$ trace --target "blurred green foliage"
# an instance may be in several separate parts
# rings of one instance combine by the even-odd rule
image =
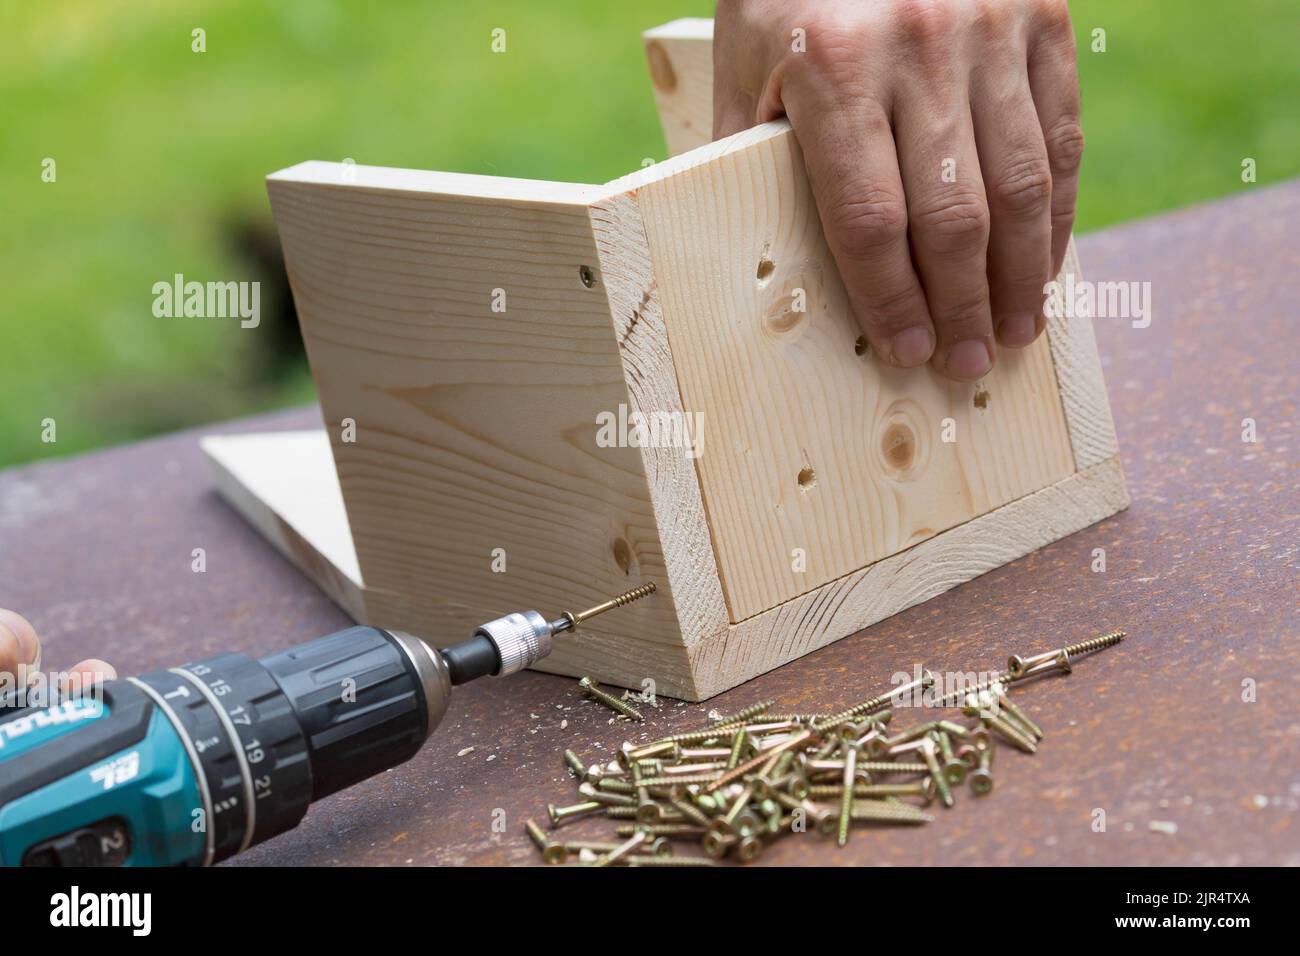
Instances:
[[[311,399],[311,381],[302,362],[277,362],[269,352],[285,347],[266,317],[258,331],[241,330],[237,320],[154,318],[151,286],[180,272],[190,279],[272,279],[248,236],[272,236],[262,177],[306,158],[601,183],[665,154],[638,37],[643,29],[679,16],[711,16],[710,0],[507,0],[353,3],[324,0],[193,2],[46,2],[5,4],[0,15],[0,182],[4,292],[0,313],[0,465],[111,444],[191,424]],[[1300,173],[1300,23],[1295,0],[1075,0],[1087,143],[1079,222],[1082,231],[1242,189],[1240,160],[1255,157],[1260,185]],[[507,53],[490,52],[491,30],[507,30]],[[58,443],[41,443],[41,421],[56,419]],[[191,52],[193,28],[206,29],[206,53]],[[1092,53],[1092,29],[1106,29],[1106,53]],[[46,157],[56,161],[57,181],[41,181]]]

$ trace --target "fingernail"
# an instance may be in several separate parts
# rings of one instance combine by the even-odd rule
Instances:
[[[1002,344],[1011,347],[1022,348],[1031,344],[1037,336],[1037,325],[1036,316],[1032,313],[1026,312],[1009,315],[1002,321],[998,328],[998,337]]]
[[[935,343],[933,334],[928,328],[914,326],[900,332],[893,337],[890,343],[890,355],[894,364],[904,367],[915,367],[925,363],[932,355]]]
[[[988,373],[992,366],[992,362],[988,347],[982,340],[973,339],[958,342],[949,349],[945,368],[950,376],[967,381],[973,381]]]

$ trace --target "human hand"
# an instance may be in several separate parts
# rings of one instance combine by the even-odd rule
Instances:
[[[1065,0],[719,0],[714,31],[714,133],[716,138],[786,115],[796,132],[827,239],[859,322],[875,354],[891,365],[910,368],[930,361],[939,372],[958,381],[974,381],[990,371],[995,343],[1018,348],[1031,344],[1044,328],[1044,287],[1061,269],[1074,217],[1078,174],[1083,148],[1073,32]]]
[[[0,608],[0,675],[15,675],[10,679],[16,683],[20,665],[25,666],[28,674],[38,671],[41,665],[41,644],[33,627],[25,618],[15,612]],[[79,681],[75,686],[82,688],[90,687],[97,681],[110,680],[116,678],[116,672],[110,665],[101,660],[91,658],[78,663],[68,676],[70,682]]]

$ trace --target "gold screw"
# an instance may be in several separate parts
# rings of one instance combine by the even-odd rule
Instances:
[[[858,747],[852,743],[847,743],[846,747],[842,783],[843,788],[838,826],[837,842],[840,847],[846,846],[849,838],[849,834],[858,751]]]
[[[579,786],[579,793],[586,801],[598,803],[608,806],[637,806],[637,799],[634,795],[611,792],[597,789],[594,785],[585,782]]]
[[[564,843],[563,848],[567,853],[577,854],[584,850],[596,853],[609,853],[619,848],[619,843],[578,841]],[[672,851],[671,845],[662,836],[643,844],[637,848],[639,852],[656,856],[669,856]],[[626,836],[633,836],[640,828],[633,828]]]
[[[646,824],[625,824],[617,827],[616,832],[618,836],[629,837],[639,829],[643,830],[653,837],[699,839],[703,836],[706,830],[693,824],[680,823]]]
[[[1017,705],[1011,699],[1002,685],[994,685],[994,691],[997,695],[998,704],[1000,709],[1004,709],[1027,731],[1037,740],[1042,740],[1045,736],[1043,730]]]
[[[573,629],[587,620],[615,608],[623,606],[651,594],[655,593],[657,589],[655,582],[649,582],[583,611],[575,613],[569,612],[564,612],[559,620],[553,623],[553,627],[556,632]]]
[[[1072,657],[1077,657],[1090,652],[1114,645],[1126,637],[1126,633],[1123,629],[1111,631],[1088,640],[1069,645],[1063,651]]]
[[[711,867],[718,865],[713,859],[698,857],[663,856],[635,856],[628,859],[628,866],[635,867]]]
[[[991,772],[991,766],[994,752],[992,748],[987,748],[980,753],[978,768],[971,772],[969,779],[972,790],[975,794],[980,796],[987,795],[993,789],[993,778]]]
[[[557,827],[567,820],[605,809],[605,805],[594,801],[586,801],[564,807],[557,807],[553,804],[548,804],[548,814],[552,827]]]
[[[851,810],[852,819],[857,820],[915,824],[932,822],[934,817],[911,805],[902,803],[891,803],[881,800],[858,800],[853,803]]]
[[[943,768],[946,778],[952,785],[957,786],[964,782],[966,774],[966,766],[956,758],[951,743],[951,739],[947,733],[941,730],[936,730],[935,734],[943,760]]]
[[[1111,646],[1121,641],[1126,635],[1125,630],[1114,630],[1084,641],[1078,642],[1061,649],[1023,658],[1018,655],[1012,655],[1008,660],[1008,672],[1012,679],[1020,679],[1036,665],[1055,660],[1062,654],[1072,657],[1076,657]]]
[[[927,776],[924,780],[903,784],[856,784],[852,790],[852,797],[857,798],[873,798],[893,796],[916,796],[922,798],[927,805],[933,801],[936,791],[933,781]],[[842,798],[844,789],[841,783],[811,786],[809,796],[813,798]]]
[[[1021,750],[1031,754],[1036,752],[1036,746],[1031,739],[999,714],[990,715],[986,713],[992,706],[983,695],[972,694],[967,696],[963,711],[969,716],[978,716],[984,722],[999,731],[1007,741]]]
[[[542,853],[544,860],[548,863],[562,863],[566,858],[566,851],[561,844],[551,840],[545,833],[532,819],[528,819],[525,825],[526,831]]]
[[[952,807],[954,802],[948,782],[941,769],[935,754],[936,744],[933,735],[923,740],[923,746],[919,748],[941,799],[946,807]]]
[[[732,745],[727,759],[726,770],[733,770],[739,762],[749,742],[749,735],[746,729],[743,727],[735,733],[732,741]]]
[[[584,676],[579,680],[579,685],[587,696],[593,698],[626,717],[638,721],[643,721],[644,717],[638,710],[619,699],[603,691],[588,677]]]
[[[886,707],[892,698],[898,697],[901,701],[903,695],[918,689],[923,690],[933,686],[935,679],[934,674],[925,668],[921,678],[895,688],[887,693],[873,697],[840,713],[814,723],[811,727],[820,733],[833,729],[840,724],[857,716],[872,713]],[[887,724],[888,720],[881,714],[879,718]]]
[[[570,749],[564,750],[564,759],[566,764],[575,775],[581,779],[585,779],[587,775],[587,770],[579,757]]]
[[[644,830],[638,830],[633,836],[595,861],[593,865],[599,867],[605,867],[631,853],[643,844],[649,838]]]
[[[762,714],[774,704],[775,700],[767,700],[756,703],[730,716],[712,719],[712,725],[719,726],[743,722],[758,715]]]

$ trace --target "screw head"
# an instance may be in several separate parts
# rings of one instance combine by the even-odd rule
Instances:
[[[972,791],[977,795],[983,796],[988,794],[993,789],[993,778],[991,773],[985,768],[978,768],[971,772],[968,777]]]

